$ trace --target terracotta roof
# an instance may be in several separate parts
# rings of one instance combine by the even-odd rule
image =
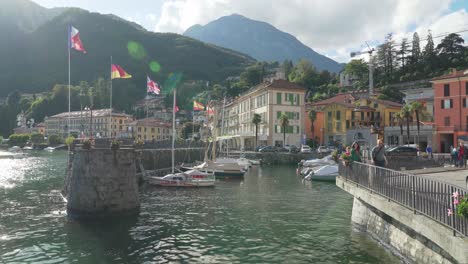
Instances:
[[[370,98],[371,101],[376,102],[380,104],[383,104],[389,106],[400,107],[404,106],[400,103],[394,102],[393,101],[385,100]]]
[[[346,101],[350,100],[353,101],[356,99],[353,95],[349,94],[339,94],[335,96],[321,101],[316,102],[311,104],[313,106],[321,106],[326,105],[332,103],[340,102],[342,103],[346,103],[350,104]]]
[[[274,81],[270,83],[266,83],[266,87],[275,88],[281,88],[292,89],[296,89],[307,90],[307,89],[299,85],[285,80],[280,79],[278,80],[274,80]]]
[[[92,111],[93,117],[105,117],[109,116],[110,112],[111,109],[93,109]],[[82,111],[76,111],[70,112],[70,117],[72,118],[76,118],[81,117],[86,115],[89,111],[84,110]],[[69,112],[64,112],[52,116],[48,118],[68,118],[69,114]],[[123,113],[121,113],[113,111],[111,116],[114,116],[132,117],[133,116]]]
[[[466,70],[455,71],[457,70],[451,70],[453,71],[447,74],[432,78],[431,81],[441,80],[446,79],[456,78],[463,77],[468,77],[468,69],[464,69]]]

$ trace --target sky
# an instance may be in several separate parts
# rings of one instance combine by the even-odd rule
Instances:
[[[236,13],[252,19],[267,22],[279,29],[295,36],[302,42],[316,51],[329,57],[339,62],[349,62],[351,51],[362,51],[367,49],[366,42],[371,46],[376,46],[383,42],[386,35],[392,32],[398,44],[405,36],[411,41],[413,32],[417,31],[421,39],[425,39],[430,28],[433,36],[465,30],[461,35],[465,38],[468,46],[468,0],[311,0],[173,0],[36,0],[32,0],[45,7],[61,7],[68,6],[79,7],[87,10],[106,14],[111,13],[139,24],[151,31],[182,33],[191,26],[197,24],[204,25],[220,17]],[[442,38],[434,38],[436,44]]]

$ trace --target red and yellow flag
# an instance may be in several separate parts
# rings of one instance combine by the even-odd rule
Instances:
[[[193,110],[195,111],[199,111],[204,110],[204,105],[196,101],[194,101],[193,104]]]
[[[122,67],[116,64],[112,64],[111,67],[111,79],[122,78],[131,78],[132,76],[125,71]]]

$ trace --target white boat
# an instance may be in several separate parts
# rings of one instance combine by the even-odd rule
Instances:
[[[242,168],[247,171],[251,166],[251,165],[250,161],[244,158],[234,159],[236,158],[218,158],[214,161],[217,163],[233,163],[237,164]]]
[[[16,152],[14,153],[18,152],[22,152],[22,149],[18,146],[15,146],[11,147],[7,150],[10,152]]]
[[[29,146],[25,146],[24,148],[23,146],[23,150],[33,150],[33,147]]]
[[[51,147],[47,147],[43,149],[46,151],[51,152],[55,151],[55,148]]]
[[[211,174],[203,172],[196,170],[189,170],[191,171],[181,172],[182,173],[169,174],[162,177],[151,176],[147,177],[148,183],[153,185],[173,187],[211,187],[215,185],[215,177]]]
[[[338,176],[338,165],[325,165],[315,169],[314,169],[307,174],[304,178],[306,180],[314,180],[331,181],[335,181],[337,176]]]
[[[260,160],[255,160],[249,159],[249,162],[253,165],[260,165],[261,164]]]
[[[176,89],[174,89],[173,96],[174,96],[173,111],[173,125],[172,129],[173,133],[172,138],[172,146],[171,150],[172,158],[172,173],[166,175],[162,177],[152,176],[146,177],[149,184],[161,186],[176,187],[211,187],[215,185],[215,178],[213,173],[200,171],[201,170],[194,169],[183,172],[178,173],[174,173],[175,167],[174,145],[175,143],[175,119],[176,93]]]
[[[246,170],[234,162],[229,162],[225,163],[221,162],[215,162],[208,160],[199,165],[191,167],[186,167],[182,166],[181,169],[182,171],[186,171],[194,169],[204,172],[213,174],[218,177],[243,177],[246,171]]]
[[[300,165],[303,167],[314,167],[326,165],[335,165],[336,163],[332,158],[331,154],[321,159],[317,159],[307,160],[301,161]]]

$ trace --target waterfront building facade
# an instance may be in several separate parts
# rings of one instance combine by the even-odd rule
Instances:
[[[449,152],[451,146],[457,145],[459,141],[468,141],[468,69],[466,70],[456,71],[454,68],[451,73],[434,78],[431,81],[434,91],[434,119],[437,130],[437,136],[436,141],[440,152]]]
[[[305,107],[304,100],[306,89],[296,84],[281,79],[260,83],[224,106],[224,111],[218,108],[217,111],[221,117],[222,122],[221,129],[223,135],[232,137],[231,147],[249,150],[255,149],[255,126],[252,122],[254,114],[259,114],[261,118],[261,122],[258,126],[258,145],[274,145],[281,146],[284,144],[294,145],[298,146],[304,142],[305,136],[304,124],[305,112]],[[286,143],[283,139],[283,129],[280,123],[280,118],[282,114],[287,114],[289,121],[289,125],[285,128],[286,134]],[[222,116],[223,111],[224,113],[224,119]]]
[[[68,118],[70,115],[70,133],[80,137],[107,137],[126,138],[131,137],[131,133],[129,133],[128,124],[133,121],[133,117],[130,115],[113,111],[111,117],[111,109],[95,109],[91,110],[88,110],[68,112],[64,112],[50,117],[46,117],[44,121],[45,127],[45,136],[58,135],[64,138],[66,138],[68,134]]]
[[[420,88],[416,88],[405,90],[402,91],[405,96],[404,96],[403,100],[404,100],[406,104],[411,104],[414,102],[419,102],[424,106],[425,112],[429,115],[427,116],[433,117],[434,115],[434,91],[433,87],[424,87]]]
[[[133,121],[134,122],[129,123],[130,130],[132,133],[133,138],[142,140],[147,141],[155,141],[170,140],[172,133],[172,124],[168,122],[162,120],[151,118],[142,119]]]

